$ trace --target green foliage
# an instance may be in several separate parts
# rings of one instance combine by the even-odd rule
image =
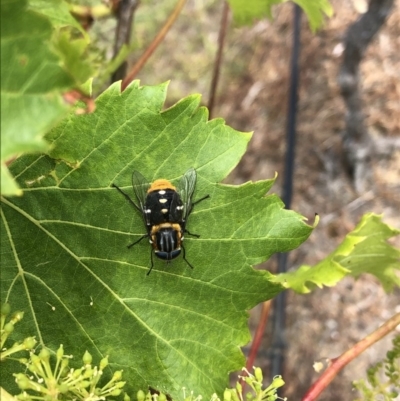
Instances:
[[[392,291],[395,286],[400,287],[400,279],[395,270],[400,270],[400,250],[389,244],[387,240],[399,234],[400,231],[383,223],[380,216],[370,213],[365,215],[355,229],[347,235],[339,247],[326,258],[313,267],[305,265],[293,272],[277,275],[274,280],[300,293],[309,293],[315,284],[319,287],[325,286],[333,286],[346,275],[357,277],[363,273],[369,273],[377,277],[386,291]]]
[[[263,376],[261,368],[255,367],[254,370],[254,375],[244,369],[246,375],[242,376],[239,376],[252,391],[247,392],[245,397],[246,401],[267,401],[284,400],[277,395],[277,390],[285,384],[281,376],[275,376],[272,382],[268,387],[264,388],[263,381]],[[242,385],[238,381],[235,389],[226,390],[224,394],[224,401],[244,401]]]
[[[82,358],[83,365],[79,368],[69,365],[73,359],[73,355],[65,355],[63,345],[59,346],[58,350],[53,354],[46,348],[42,348],[37,355],[33,349],[35,343],[31,338],[25,338],[21,344],[25,344],[26,348],[21,348],[19,343],[15,343],[9,348],[5,347],[5,342],[13,330],[9,330],[23,318],[23,312],[14,313],[9,321],[10,304],[1,304],[1,340],[2,351],[1,358],[2,362],[16,352],[29,351],[29,357],[20,357],[17,361],[23,365],[24,373],[13,373],[16,383],[21,392],[14,398],[1,387],[2,397],[7,400],[22,400],[26,401],[39,400],[47,401],[66,400],[77,400],[94,401],[119,396],[126,383],[122,380],[122,370],[115,371],[108,382],[104,383],[103,373],[109,364],[108,357],[103,358],[97,366],[92,364],[93,359],[91,354],[86,351]],[[279,398],[276,393],[278,388],[284,385],[282,378],[278,375],[267,388],[263,388],[263,376],[260,368],[254,368],[254,375],[246,371],[246,376],[241,377],[253,391],[246,394],[246,401],[273,401]],[[238,381],[235,388],[224,390],[223,401],[243,401],[242,388]],[[137,393],[137,401],[166,401],[167,397],[164,393],[157,394],[145,393],[140,389]],[[182,388],[184,401],[201,401],[201,396],[194,397],[192,390],[187,397],[185,388]],[[210,401],[221,401],[215,393],[211,397]],[[130,397],[125,392],[123,401],[130,401]]]
[[[386,357],[382,362],[378,363],[369,369],[367,373],[367,381],[361,380],[353,383],[355,388],[361,393],[361,397],[354,401],[367,401],[374,400],[389,401],[396,400],[400,393],[400,334],[393,339],[393,349],[387,352]]]
[[[14,330],[15,324],[22,320],[24,312],[15,312],[7,322],[11,309],[9,304],[1,304],[1,361],[3,362],[12,355],[24,351],[30,351],[28,358],[23,357],[16,360],[24,366],[24,373],[14,373],[15,381],[21,392],[15,399],[28,401],[37,400],[45,400],[49,401],[61,399],[68,400],[80,400],[93,401],[119,395],[125,383],[121,381],[122,371],[116,371],[108,382],[99,387],[103,373],[108,364],[107,356],[101,360],[99,366],[92,366],[92,356],[86,351],[83,356],[83,366],[78,369],[70,368],[69,363],[72,357],[64,354],[64,349],[62,344],[55,353],[56,362],[52,362],[53,356],[47,348],[42,348],[38,355],[34,354],[35,339],[28,337],[21,342],[16,342],[10,347],[5,346],[6,341]],[[9,393],[4,395],[9,398]]]
[[[56,30],[48,18],[35,11],[34,6],[30,10],[25,0],[10,0],[1,2],[1,131],[2,142],[1,157],[1,193],[5,195],[21,195],[6,166],[6,162],[20,153],[45,151],[48,147],[42,136],[67,113],[68,108],[63,102],[61,93],[84,82],[91,74],[91,69],[82,58],[83,50],[87,40],[81,39],[71,40],[68,31]],[[57,13],[59,26],[65,26],[69,21],[72,25],[73,18],[61,6]]]
[[[95,113],[83,115],[71,114],[45,137],[52,145],[49,155],[24,156],[14,162],[10,168],[24,192],[24,197],[2,198],[2,297],[29,316],[21,328],[23,336],[34,333],[40,345],[55,349],[61,343],[74,354],[81,354],[87,349],[97,360],[109,355],[118,368],[123,367],[125,379],[137,389],[150,385],[180,400],[182,384],[208,398],[214,392],[223,393],[229,371],[240,369],[245,362],[239,347],[248,342],[247,311],[258,303],[271,298],[283,289],[279,284],[271,284],[271,273],[253,270],[252,265],[267,260],[273,253],[292,250],[305,240],[312,230],[297,213],[283,209],[281,200],[275,195],[264,196],[275,180],[248,183],[238,187],[218,184],[237,164],[246,148],[250,134],[238,132],[226,126],[222,119],[208,121],[207,109],[199,108],[200,96],[189,96],[167,110],[161,111],[166,95],[166,85],[140,88],[137,81],[122,93],[116,83],[97,99]],[[115,183],[131,194],[131,175],[134,168],[151,180],[162,177],[176,181],[190,167],[197,168],[198,180],[195,198],[209,194],[210,198],[197,205],[188,222],[188,229],[202,238],[185,238],[187,258],[195,268],[191,270],[180,257],[169,265],[157,259],[151,276],[146,276],[150,263],[150,245],[144,241],[129,250],[126,246],[146,232],[141,216],[110,184]]]
[[[245,376],[240,376],[234,388],[228,388],[224,391],[222,400],[225,401],[249,401],[267,401],[284,400],[277,395],[277,390],[285,384],[281,376],[276,376],[268,387],[265,388],[263,382],[263,375],[261,369],[255,366],[253,375],[244,368]],[[167,396],[161,392],[157,397],[149,391],[146,395],[141,389],[137,395],[137,401],[167,401]],[[201,395],[195,396],[193,391],[187,392],[185,388],[183,388],[183,401],[200,401],[204,398]],[[252,391],[247,392],[245,398],[243,396],[240,382],[242,378]],[[220,397],[215,393],[210,397],[210,401],[221,401]]]
[[[250,25],[257,19],[262,19],[266,17],[272,18],[272,6],[286,2],[288,0],[227,0],[233,12],[234,20],[237,25]],[[299,5],[303,9],[309,20],[309,24],[312,30],[314,31],[320,27],[323,22],[324,14],[330,17],[333,15],[333,8],[328,0],[293,0],[293,2]]]
[[[87,36],[86,32],[82,27],[78,21],[71,15],[69,7],[69,3],[63,0],[29,0],[29,8],[34,11],[45,16],[49,19],[51,23],[54,28],[73,27],[78,31],[85,37]]]
[[[112,377],[106,384],[100,382],[104,382],[103,372],[109,364],[107,356],[100,361],[99,366],[92,365],[92,356],[87,351],[83,356],[83,367],[76,369],[71,369],[69,366],[70,356],[65,356],[63,346],[60,346],[56,352],[56,360],[55,364],[51,360],[51,352],[44,347],[37,356],[32,352],[29,359],[21,360],[29,374],[23,373],[14,373],[15,380],[18,386],[23,392],[16,397],[20,401],[47,400],[56,400],[60,399],[69,400],[77,400],[94,401],[120,395],[125,384],[122,380],[122,370],[115,372]]]
[[[22,312],[16,312],[10,317],[11,308],[9,304],[1,304],[1,311],[0,334],[0,343],[1,347],[0,356],[0,361],[2,362],[14,354],[22,351],[29,350],[33,349],[37,341],[32,337],[25,338],[22,342],[14,342],[11,347],[5,347],[6,341],[11,335],[14,331],[16,324],[22,320],[24,313]]]

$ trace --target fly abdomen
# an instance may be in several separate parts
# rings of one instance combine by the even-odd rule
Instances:
[[[153,246],[155,251],[155,255],[159,258],[168,261],[173,259],[180,255],[181,251],[181,228],[179,224],[172,224],[166,223],[161,225],[153,227],[151,236],[153,241]]]

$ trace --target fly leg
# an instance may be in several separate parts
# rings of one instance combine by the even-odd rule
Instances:
[[[142,213],[142,211],[134,202],[130,197],[130,196],[123,191],[116,185],[114,183],[110,185],[117,189],[127,200],[130,204]]]
[[[211,197],[209,196],[211,195],[207,195],[198,200],[193,203],[189,212],[188,215],[189,216],[192,211],[194,206],[204,200]],[[190,232],[184,227],[184,232],[191,236],[198,238],[201,236],[197,234],[194,234]]]
[[[181,247],[183,251],[183,258],[184,260],[188,265],[192,270],[193,268],[193,267],[186,258],[186,252],[184,247],[182,243]]]
[[[151,262],[151,266],[149,270],[146,274],[148,276],[151,272],[153,268],[154,265],[153,260],[153,250],[151,247],[150,256]]]
[[[201,236],[197,234],[194,234],[185,229],[185,233],[186,233],[191,236],[198,238]]]
[[[144,238],[148,238],[150,236],[147,234],[145,235],[144,235],[138,240],[133,243],[132,243],[126,247],[129,249],[132,248],[132,247],[143,240]]]
[[[193,209],[193,206],[208,198],[210,198],[210,195],[209,194],[205,196],[194,202],[193,201],[192,207]]]

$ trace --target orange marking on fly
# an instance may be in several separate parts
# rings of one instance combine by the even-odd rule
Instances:
[[[170,229],[171,227],[172,229],[177,231],[179,235],[179,239],[181,236],[181,228],[180,224],[176,223],[173,224],[169,223],[165,223],[161,224],[152,226],[151,231],[151,236],[155,235],[156,233],[162,229],[166,228]]]
[[[175,191],[176,191],[176,187],[169,181],[165,179],[156,179],[151,185],[147,191],[147,193],[151,193],[151,192],[169,189]]]

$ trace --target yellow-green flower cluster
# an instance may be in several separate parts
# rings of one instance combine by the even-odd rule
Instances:
[[[110,381],[103,386],[99,386],[99,382],[108,363],[108,358],[106,357],[101,360],[98,367],[92,365],[92,357],[87,351],[83,357],[83,366],[78,369],[69,369],[69,363],[70,357],[64,355],[64,350],[62,344],[56,352],[56,360],[54,368],[51,363],[51,356],[50,351],[45,348],[41,350],[38,356],[32,353],[29,359],[23,361],[25,364],[30,374],[21,373],[15,374],[16,382],[22,392],[17,398],[24,401],[41,400],[47,401],[63,399],[73,399],[89,401],[96,401],[103,400],[107,397],[120,395],[125,382],[121,381],[122,375],[122,371],[116,371]]]
[[[6,321],[11,311],[11,308],[9,304],[6,303],[1,305],[0,318],[0,361],[3,361],[10,356],[15,353],[22,351],[30,350],[34,348],[36,341],[34,337],[30,337],[26,338],[23,342],[15,342],[11,347],[7,348],[4,347],[6,341],[10,335],[14,330],[15,326],[23,317],[23,312],[16,312],[12,315],[8,321]]]

